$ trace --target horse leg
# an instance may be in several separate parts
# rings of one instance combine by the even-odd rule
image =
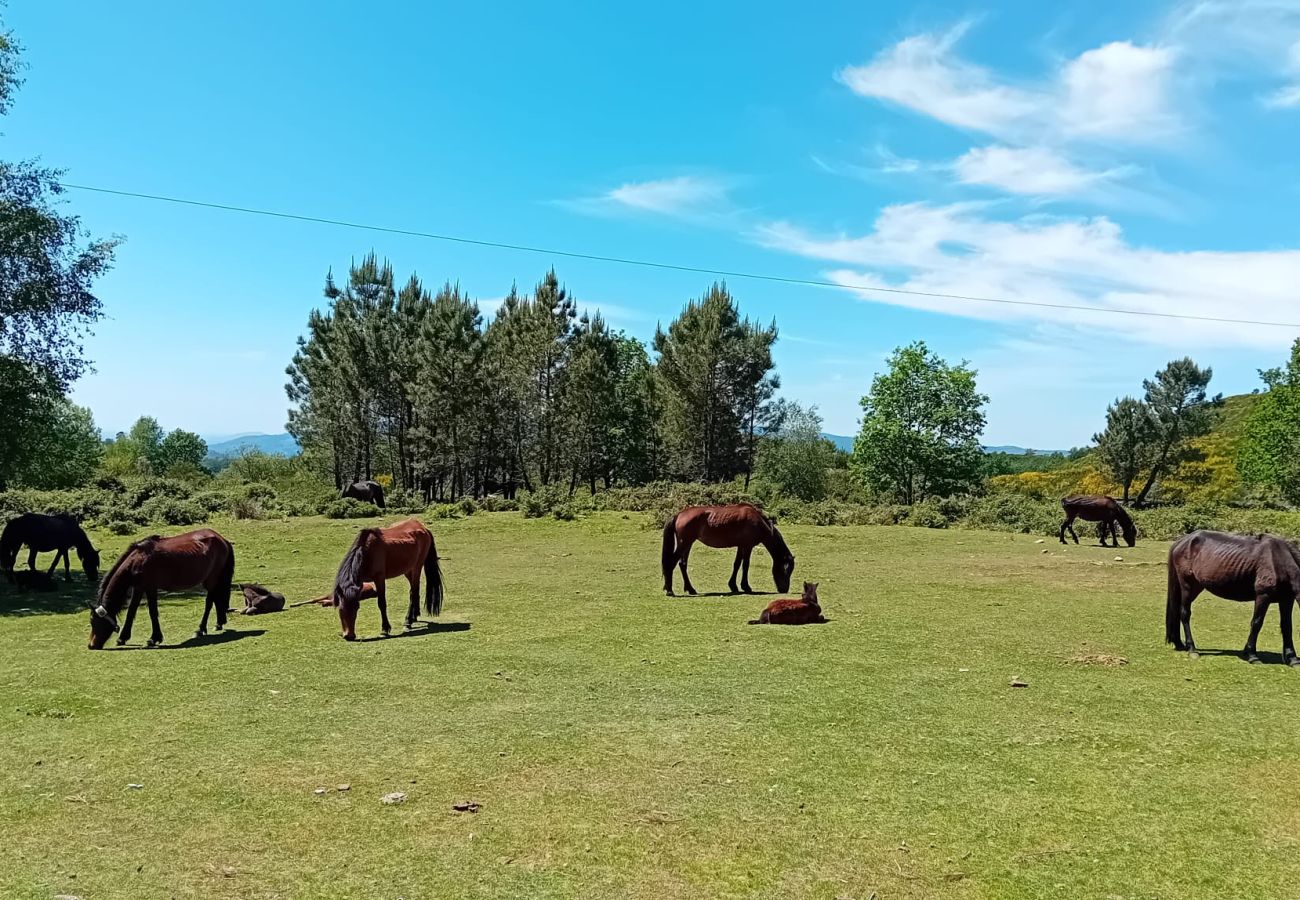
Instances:
[[[1059,539],[1060,543],[1064,544],[1066,543],[1065,536],[1065,532],[1073,518],[1068,512],[1066,517],[1062,522],[1059,531]]]
[[[147,645],[153,647],[160,646],[163,642],[163,634],[161,628],[158,610],[158,593],[156,589],[152,588],[147,591],[148,602],[148,606],[152,624],[152,634]]]
[[[133,593],[128,608],[117,642],[119,646],[127,643],[130,639],[134,620],[139,605],[143,595],[143,590],[136,588]]]
[[[1101,546],[1104,547],[1110,546],[1107,543],[1108,527],[1108,523],[1104,520],[1098,522],[1098,534]]]
[[[748,594],[752,594],[753,590],[749,584],[748,577],[753,546],[745,550],[742,562],[742,575],[741,586],[744,593]]]
[[[1286,664],[1292,666],[1300,666],[1300,661],[1297,657],[1294,645],[1292,624],[1293,605],[1296,601],[1292,598],[1278,602],[1283,640],[1283,659]]]
[[[36,567],[36,562],[38,551],[33,547],[29,549],[29,557],[28,555],[29,569],[35,573]]]
[[[733,565],[733,570],[728,584],[731,595],[738,593],[738,589],[736,581],[741,565],[744,554],[743,549],[738,548],[736,554]]]
[[[690,552],[692,543],[688,541],[684,541],[678,549],[678,564],[682,575],[684,588],[689,595],[696,595],[697,592],[690,581],[688,573],[688,565]]]
[[[1248,663],[1257,664],[1261,662],[1257,654],[1256,647],[1258,635],[1263,625],[1268,607],[1271,601],[1269,596],[1265,594],[1259,594],[1256,599],[1247,643],[1242,652]]]
[[[1200,587],[1183,585],[1180,613],[1180,619],[1185,641],[1184,649],[1194,658],[1199,655],[1195,646],[1190,625],[1192,604],[1200,592]]]
[[[1067,522],[1067,527],[1076,545],[1079,544],[1079,541],[1077,533],[1072,524],[1073,520],[1072,516]]]
[[[46,574],[52,579],[58,566],[58,564],[61,556],[66,558],[67,550],[63,549],[56,550],[55,555],[50,568]]]
[[[377,603],[381,616],[382,633],[385,637],[390,635],[391,631],[391,625],[387,614],[386,601],[386,582],[382,577],[375,582]]]
[[[418,567],[407,575],[410,586],[410,597],[408,611],[404,624],[405,630],[411,630],[418,621],[419,611],[420,577],[421,578],[420,570]]]
[[[206,636],[207,632],[207,626],[209,615],[215,604],[215,601],[210,591],[206,597],[204,610],[200,625],[194,637]]]

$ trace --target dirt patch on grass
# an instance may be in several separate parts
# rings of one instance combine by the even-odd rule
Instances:
[[[1077,664],[1111,667],[1117,667],[1129,664],[1129,660],[1121,656],[1098,653],[1090,653],[1073,656],[1068,660]]]

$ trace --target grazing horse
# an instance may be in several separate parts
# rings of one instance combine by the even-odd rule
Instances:
[[[1284,661],[1291,666],[1300,665],[1294,647],[1292,629],[1292,608],[1300,591],[1300,550],[1284,539],[1270,535],[1241,535],[1210,531],[1198,531],[1180,538],[1170,549],[1168,563],[1168,586],[1166,610],[1166,641],[1195,655],[1196,651],[1190,627],[1191,604],[1203,589],[1228,600],[1255,603],[1250,632],[1243,653],[1248,662],[1259,663],[1256,642],[1269,605],[1276,602],[1280,613]],[[1179,630],[1180,622],[1186,641],[1180,640]]]
[[[749,624],[766,624],[797,625],[827,622],[818,601],[817,592],[818,583],[804,582],[802,597],[798,599],[780,599],[772,601],[763,611],[758,620],[750,620]]]
[[[372,503],[381,509],[385,508],[384,492],[382,486],[375,481],[367,480],[353,483],[344,488],[341,493],[341,499],[352,498],[362,502]]]
[[[688,563],[691,547],[697,541],[714,548],[736,547],[737,551],[729,586],[731,593],[737,593],[737,572],[743,568],[741,587],[745,593],[753,593],[748,581],[750,557],[755,546],[762,543],[772,558],[772,575],[778,591],[783,593],[789,590],[795,559],[776,526],[775,519],[765,516],[761,510],[750,504],[736,504],[724,506],[687,507],[671,518],[664,526],[661,558],[665,593],[673,597],[673,567],[680,566],[684,587],[688,594],[697,594],[688,576]]]
[[[1064,498],[1061,503],[1066,515],[1060,527],[1059,541],[1064,544],[1067,527],[1076,544],[1080,542],[1072,524],[1076,517],[1085,521],[1098,522],[1098,531],[1102,546],[1107,546],[1106,537],[1108,532],[1112,539],[1114,547],[1118,548],[1119,544],[1116,528],[1117,522],[1129,547],[1136,546],[1136,528],[1131,517],[1114,498],[1103,495],[1077,495]]]
[[[415,518],[384,528],[366,528],[361,531],[340,565],[332,595],[333,605],[338,608],[344,640],[356,640],[356,619],[361,599],[376,596],[381,616],[382,632],[386,637],[391,631],[386,605],[386,580],[405,575],[410,585],[409,605],[404,627],[409,630],[417,623],[419,611],[419,585],[422,570],[426,580],[424,607],[429,616],[438,616],[443,606],[443,586],[435,542],[429,530]]]
[[[101,555],[92,545],[84,530],[69,516],[28,513],[11,520],[0,534],[0,566],[11,580],[19,549],[25,544],[29,549],[28,560],[30,570],[35,570],[37,553],[55,551],[56,555],[48,571],[52,577],[61,557],[64,563],[65,577],[70,578],[69,548],[76,548],[84,571],[91,582],[97,581]]]
[[[206,635],[209,614],[215,606],[218,632],[226,625],[236,559],[232,544],[214,530],[202,529],[170,537],[151,536],[130,545],[106,575],[100,586],[96,606],[92,608],[89,649],[102,649],[111,634],[120,630],[118,645],[125,644],[129,640],[135,615],[142,597],[146,596],[153,629],[147,646],[159,646],[163,640],[158,613],[158,591],[180,591],[202,585],[207,591],[204,613],[196,636]],[[117,616],[129,598],[130,603],[125,620],[119,628]]]

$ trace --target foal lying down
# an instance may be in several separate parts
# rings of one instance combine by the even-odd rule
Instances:
[[[818,583],[805,582],[801,599],[780,599],[772,601],[764,610],[757,620],[751,620],[748,624],[773,624],[796,625],[826,622],[817,598]]]

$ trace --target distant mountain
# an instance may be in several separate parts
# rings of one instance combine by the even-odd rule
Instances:
[[[831,442],[840,450],[844,452],[851,453],[853,449],[854,438],[849,436],[836,435],[827,433],[821,433],[821,437]]]
[[[208,453],[209,459],[234,456],[246,450],[253,449],[267,453],[294,456],[299,453],[300,449],[295,439],[287,433],[278,434],[246,434],[209,444]]]

